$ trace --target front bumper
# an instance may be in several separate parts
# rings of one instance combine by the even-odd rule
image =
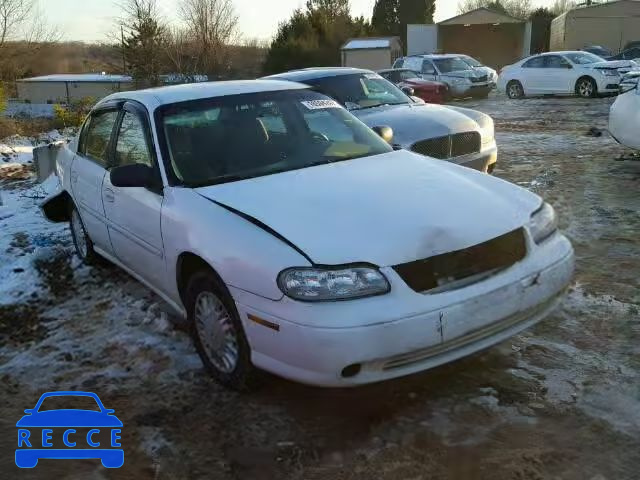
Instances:
[[[621,80],[621,77],[611,77],[605,76],[598,81],[598,93],[618,93]]]
[[[481,96],[485,96],[491,91],[493,87],[491,83],[486,83],[476,84],[470,83],[472,84],[449,84],[449,90],[450,96],[458,98],[472,97]]]
[[[255,365],[280,376],[304,383],[325,387],[353,386],[386,380],[429,369],[469,355],[503,341],[543,319],[554,308],[571,279],[574,266],[573,250],[568,240],[560,234],[556,234],[540,246],[530,248],[527,258],[508,269],[485,280],[458,290],[429,295],[417,293],[410,289],[390,267],[382,269],[392,285],[392,291],[387,295],[351,301],[316,304],[296,302],[286,298],[278,302],[269,301],[240,290],[231,288],[252,348],[252,360]],[[249,315],[266,320],[278,328],[268,328],[249,319]],[[356,374],[352,374],[354,365],[358,366]]]
[[[487,173],[492,173],[495,167],[497,161],[498,151],[496,142],[495,141],[482,146],[481,152],[452,158],[447,160],[453,163]]]

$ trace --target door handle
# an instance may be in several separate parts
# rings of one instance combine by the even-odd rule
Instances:
[[[112,203],[116,200],[115,199],[114,191],[110,189],[105,189],[104,194],[104,200],[107,202]]]

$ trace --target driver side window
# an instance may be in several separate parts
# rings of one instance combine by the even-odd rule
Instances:
[[[422,73],[424,74],[431,75],[435,75],[436,71],[434,65],[428,60],[424,60],[422,67]]]
[[[143,121],[139,116],[133,113],[125,111],[118,134],[114,163],[114,166],[120,166],[136,164],[143,164],[152,167],[153,163],[152,158],[147,140],[145,128]]]

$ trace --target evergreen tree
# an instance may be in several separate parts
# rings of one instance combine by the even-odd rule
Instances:
[[[406,52],[407,40],[407,24],[433,24],[433,19],[435,12],[435,0],[399,0],[399,8],[398,13],[400,25],[401,38]]]
[[[399,10],[400,0],[376,0],[373,10],[371,25],[376,35],[387,36],[400,36],[400,25]]]

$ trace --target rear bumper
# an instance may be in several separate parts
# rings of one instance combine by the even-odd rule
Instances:
[[[565,237],[557,233],[520,263],[486,280],[458,290],[431,295],[412,292],[391,269],[382,269],[392,284],[392,292],[386,296],[327,304],[303,304],[286,299],[279,302],[267,302],[243,292],[232,290],[252,348],[252,360],[255,365],[276,374],[299,382],[326,387],[354,386],[391,379],[429,369],[469,355],[503,341],[543,319],[558,303],[573,274],[574,260],[572,247]],[[277,325],[278,329],[269,329],[247,319],[250,314]],[[354,319],[367,324],[343,328],[338,325],[353,323]],[[335,327],[315,327],[330,324]]]
[[[70,448],[68,449],[27,449],[15,451],[15,462],[18,467],[23,468],[31,468],[35,467],[39,459],[100,459],[104,467],[109,468],[120,468],[124,463],[124,451],[120,449],[76,449]]]

